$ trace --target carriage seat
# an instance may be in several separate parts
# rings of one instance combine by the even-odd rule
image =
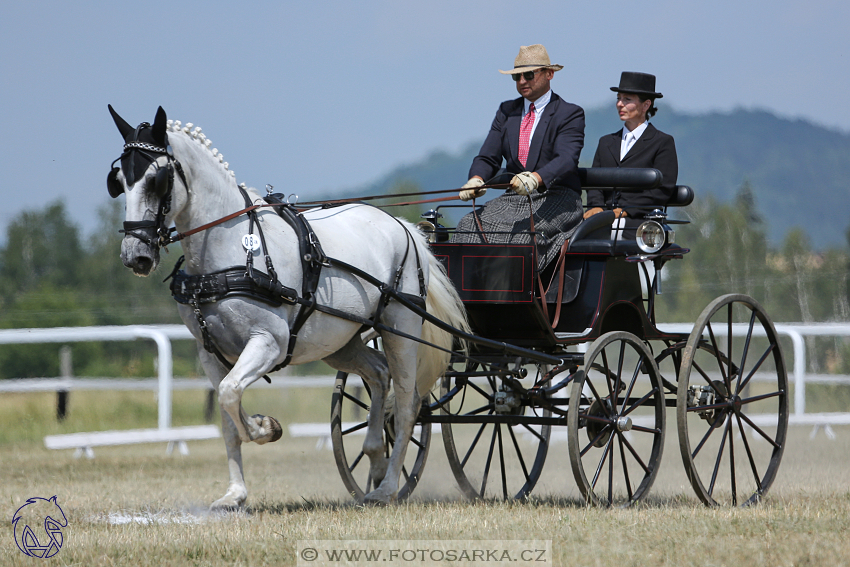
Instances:
[[[610,239],[611,225],[615,219],[614,212],[609,209],[582,221],[571,237],[568,251],[578,253],[597,253],[610,254],[614,253],[627,254],[636,254],[641,253],[636,243],[621,241],[616,244],[616,251],[614,245],[614,241]],[[670,200],[664,208],[666,212],[667,207],[681,207],[690,205],[693,201],[695,195],[693,190],[690,186],[679,185]]]

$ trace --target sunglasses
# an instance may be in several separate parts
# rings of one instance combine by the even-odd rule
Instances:
[[[519,73],[511,75],[514,81],[519,82],[521,75],[527,81],[532,81],[537,71],[529,71],[527,72]]]

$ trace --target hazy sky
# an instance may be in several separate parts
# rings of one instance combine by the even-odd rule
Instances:
[[[553,61],[566,67],[554,77],[553,89],[568,100],[589,108],[611,103],[621,70],[655,73],[664,102],[683,112],[763,108],[785,117],[800,117],[846,133],[850,131],[850,112],[839,104],[850,91],[850,4],[845,0],[801,2],[755,0],[671,1],[567,1],[523,3],[489,0],[477,2],[442,1],[276,2],[188,1],[32,1],[4,2],[0,10],[2,134],[0,138],[3,207],[0,216],[0,235],[21,210],[35,208],[63,196],[73,218],[88,232],[96,226],[96,208],[108,200],[104,181],[111,162],[120,154],[122,142],[106,108],[110,102],[130,124],[153,120],[157,106],[163,105],[169,117],[201,126],[235,171],[237,180],[259,188],[270,182],[282,191],[316,199],[375,180],[398,165],[419,160],[438,148],[453,151],[485,135],[499,102],[516,96],[513,82],[496,71],[510,68],[521,44],[544,43]]]

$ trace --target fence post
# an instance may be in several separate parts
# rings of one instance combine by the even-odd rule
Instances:
[[[215,403],[216,395],[215,397],[216,391],[212,388],[207,389],[207,395],[205,408],[204,417],[206,423],[212,423],[215,417],[215,411],[217,403]]]
[[[64,384],[57,392],[57,420],[61,422],[66,418],[67,412],[67,406],[71,380],[73,375],[72,362],[72,347],[65,345],[59,349],[60,361],[60,373],[63,380]]]

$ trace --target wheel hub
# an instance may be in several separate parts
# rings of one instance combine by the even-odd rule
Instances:
[[[593,420],[587,420],[586,432],[589,440],[597,447],[603,447],[609,440],[613,432],[613,428],[609,427],[611,424]],[[611,409],[610,401],[606,399],[601,403],[597,400],[592,403],[586,414],[589,417],[603,418],[609,421]],[[623,418],[630,422],[630,418]],[[603,432],[606,428],[609,430]]]
[[[694,385],[690,386],[687,399],[688,407],[694,407],[711,406],[724,403],[728,401],[728,392],[723,382],[718,380],[714,380],[711,385]],[[723,408],[709,408],[697,411],[697,414],[704,420],[710,423],[712,427],[720,427],[725,422],[727,410]]]
[[[519,396],[511,390],[506,390],[503,385],[502,388],[494,394],[494,409],[496,414],[519,415],[522,413],[521,401]]]

